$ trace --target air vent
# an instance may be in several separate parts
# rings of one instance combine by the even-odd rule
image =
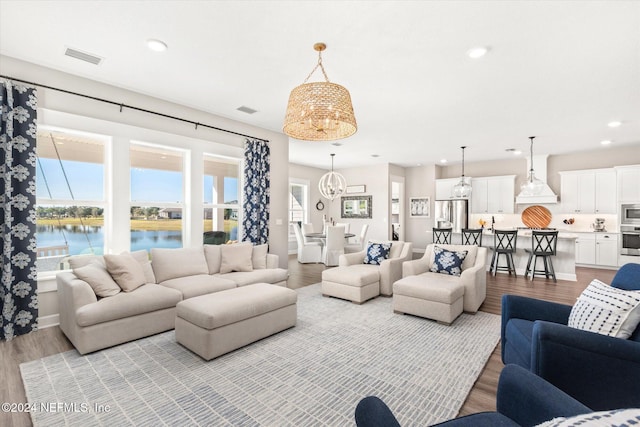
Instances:
[[[65,55],[70,57],[84,61],[95,65],[99,65],[104,59],[95,55],[80,51],[79,50],[67,47],[65,51]]]
[[[246,106],[240,106],[242,107],[238,107],[237,110],[248,114],[253,114],[257,112],[257,110],[251,108]]]

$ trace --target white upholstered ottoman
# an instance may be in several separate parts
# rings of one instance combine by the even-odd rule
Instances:
[[[322,294],[325,296],[331,296],[343,299],[349,300],[355,303],[360,304],[379,295],[380,289],[379,270],[373,266],[363,264],[327,269],[322,272]]]
[[[406,313],[435,320],[448,326],[463,312],[463,302],[464,288],[461,284],[444,281],[425,280],[420,275],[406,277],[395,282],[393,286],[393,300],[392,305],[394,312],[402,314]]]
[[[177,304],[177,314],[175,328],[175,335],[178,342],[204,359],[209,360],[296,325],[297,315],[297,294],[294,290],[279,286],[263,283],[259,283],[187,299]]]

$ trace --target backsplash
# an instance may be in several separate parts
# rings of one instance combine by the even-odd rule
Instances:
[[[560,230],[578,232],[590,232],[594,230],[590,226],[595,222],[595,218],[601,218],[605,219],[606,232],[618,232],[618,216],[609,214],[566,214],[553,212],[553,206],[543,205],[551,211],[552,217],[549,227],[556,228]],[[495,222],[495,228],[500,229],[509,229],[525,226],[521,218],[521,213],[528,206],[518,207],[518,213],[514,214],[497,214],[493,215]],[[479,228],[481,219],[487,222],[484,228],[490,228],[492,215],[484,214],[470,214],[469,219],[469,228]],[[573,218],[574,224],[564,224],[562,220]]]

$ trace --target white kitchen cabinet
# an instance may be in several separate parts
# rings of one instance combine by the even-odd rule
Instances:
[[[447,200],[453,198],[453,188],[460,180],[459,176],[458,178],[440,179],[435,180],[435,195],[436,200]],[[472,180],[471,177],[465,177],[465,182],[471,184]]]
[[[640,165],[628,166],[616,167],[618,190],[618,203],[636,203],[640,201]]]
[[[503,176],[476,178],[472,179],[471,213],[496,213],[513,214],[515,211],[514,203],[515,187],[515,174],[508,176]]]
[[[617,266],[618,262],[618,235],[614,233],[596,233],[596,257],[595,261],[596,265],[607,266]]]
[[[596,262],[596,246],[595,248],[596,237],[595,233],[576,233],[578,237],[575,242],[576,246],[575,255],[576,253],[576,264],[589,264],[594,265]]]
[[[595,214],[617,214],[617,193],[616,188],[617,184],[616,177],[616,171],[613,169],[607,169],[603,170],[599,170],[595,172]]]
[[[560,172],[561,178],[561,203],[563,212],[568,213],[591,214],[614,214],[617,212],[616,181],[616,173],[614,169],[598,169],[594,170],[584,170],[578,171]]]

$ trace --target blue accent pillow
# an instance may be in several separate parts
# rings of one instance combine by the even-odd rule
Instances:
[[[391,243],[372,243],[370,242],[367,247],[365,256],[363,264],[379,265],[386,259],[388,259],[391,247]]]
[[[462,264],[468,253],[468,251],[450,251],[435,245],[434,250],[435,255],[433,264],[431,267],[430,272],[446,274],[456,276],[460,276],[462,272]]]

